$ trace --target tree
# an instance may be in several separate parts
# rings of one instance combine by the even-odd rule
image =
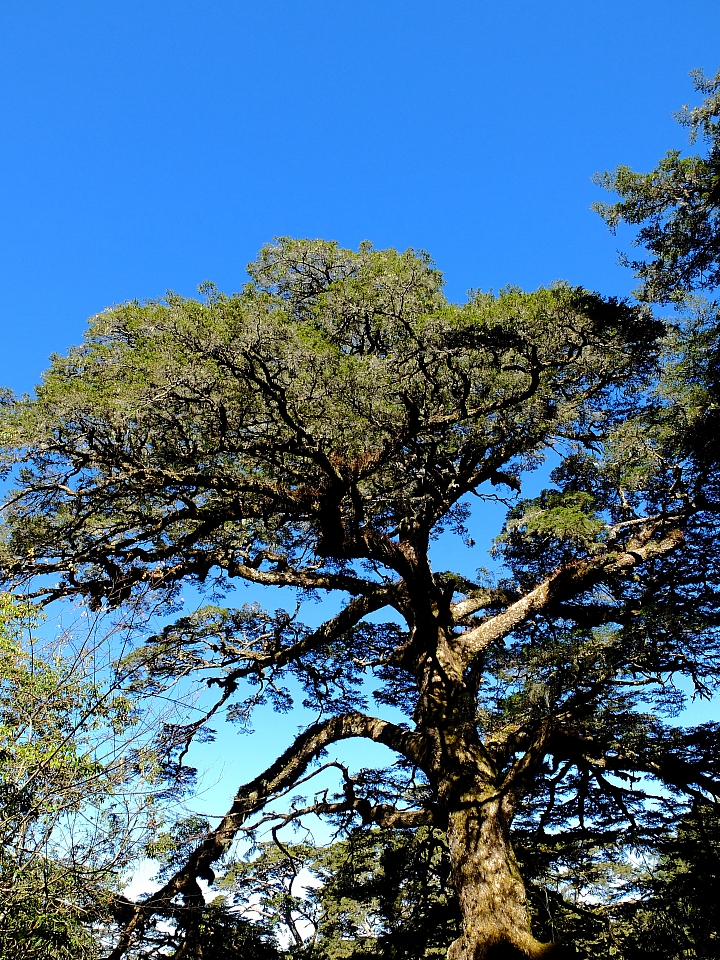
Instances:
[[[567,933],[573,932],[581,957],[615,957],[619,960],[679,960],[716,957],[719,934],[716,909],[718,881],[718,828],[717,805],[697,803],[679,822],[674,830],[661,838],[644,863],[597,864],[604,872],[599,891],[603,895],[594,902],[578,903],[567,897],[551,897],[554,923]]]
[[[222,883],[230,902],[253,903],[253,912],[278,931],[279,939],[291,945],[291,955],[314,960],[364,960],[381,957],[391,960],[426,960],[443,957],[460,930],[457,901],[449,884],[450,867],[445,838],[436,828],[423,826],[413,830],[380,828],[371,825],[354,827],[344,839],[320,846],[304,843],[285,845],[272,840],[225,867]]]
[[[139,711],[101,670],[97,646],[66,649],[38,638],[39,614],[32,604],[15,599],[0,593],[0,955],[7,960],[77,960],[99,956],[102,934],[113,924],[113,903],[126,870],[157,821],[149,797],[159,786],[157,778],[137,775]]]
[[[638,174],[625,165],[596,176],[595,182],[620,196],[614,204],[600,203],[593,205],[614,232],[621,223],[638,228],[634,244],[645,248],[648,259],[632,260],[624,254],[620,260],[634,269],[640,281],[639,298],[660,303],[673,302],[690,316],[676,333],[684,363],[678,366],[678,388],[685,396],[683,415],[684,451],[702,459],[707,464],[718,459],[720,427],[720,342],[717,301],[700,299],[700,295],[712,297],[720,283],[720,71],[711,79],[700,71],[691,72],[696,91],[706,95],[699,107],[684,106],[675,118],[690,131],[690,142],[705,141],[706,154],[683,157],[680,150],[669,151],[653,171]]]
[[[720,931],[716,912],[710,906],[717,901],[720,884],[720,850],[717,807],[698,803],[681,822],[677,831],[661,844],[659,861],[647,885],[640,928],[633,932],[633,939],[638,940],[637,956],[649,953],[671,960],[692,956],[709,960],[717,954]]]
[[[717,288],[720,284],[720,71],[712,78],[705,77],[702,71],[692,71],[695,90],[706,95],[701,105],[691,109],[687,105],[675,116],[681,124],[689,128],[691,144],[701,138],[707,145],[707,154],[683,157],[680,150],[668,151],[655,169],[645,174],[635,172],[625,165],[595,177],[598,184],[618,194],[620,199],[613,204],[597,203],[595,208],[614,232],[620,222],[639,227],[635,243],[646,248],[651,258],[647,260],[622,259],[634,269],[641,282],[639,293],[642,298],[662,303],[680,300],[691,291]]]
[[[449,885],[450,866],[445,839],[435,828],[423,826],[415,830],[387,830],[358,827],[345,841],[320,850],[309,867],[323,882],[313,892],[321,909],[318,927],[318,953],[320,960],[333,960],[337,957],[381,957],[393,960],[427,960],[444,957],[449,946],[459,933],[459,914],[457,902]],[[363,940],[357,933],[364,928],[372,935]]]
[[[676,714],[684,696],[675,678],[708,695],[718,672],[717,473],[688,446],[673,422],[691,418],[693,394],[683,378],[684,349],[647,310],[571,287],[472,295],[464,306],[444,299],[440,274],[424,254],[283,239],[263,249],[241,294],[225,296],[205,284],[203,301],[168,295],[164,301],[120,305],[93,317],[84,345],[56,358],[33,399],[7,400],[2,425],[8,469],[21,465],[5,514],[2,561],[8,583],[23,584],[48,600],[82,595],[93,608],[119,607],[144,594],[165,599],[171,612],[184,582],[219,593],[238,581],[283,587],[292,599],[337,594],[343,603],[319,628],[304,627],[297,613],[209,605],[175,618],[136,655],[135,670],[158,688],[192,675],[218,694],[203,720],[175,733],[175,759],[221,708],[241,723],[263,698],[287,710],[297,689],[317,718],[260,775],[241,787],[224,819],[198,842],[158,892],[128,907],[112,960],[135,948],[153,917],[183,915],[181,956],[199,955],[204,902],[198,880],[213,883],[236,838],[271,820],[277,830],[315,812],[350,830],[358,822],[384,829],[434,827],[444,831],[462,930],[449,949],[450,960],[547,956],[555,949],[535,937],[511,832],[554,851],[555,863],[581,854],[588,871],[604,849],[622,851],[655,838],[693,797],[715,794],[720,730],[714,724],[687,731],[661,719]],[[431,568],[431,542],[445,529],[461,544],[502,494],[511,509],[495,546],[505,571],[481,578]],[[337,774],[340,785],[273,811],[269,806],[316,774],[315,760],[353,736],[383,743],[399,757],[391,769],[353,771],[332,759],[320,768]],[[538,494],[531,473],[550,454],[554,466],[549,487]],[[367,685],[374,677],[378,710],[393,707],[393,720],[367,712]]]

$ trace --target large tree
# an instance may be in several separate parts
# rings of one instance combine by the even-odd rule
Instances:
[[[308,777],[313,761],[347,738],[367,738],[394,750],[399,763],[388,771],[354,771],[337,762],[340,787],[315,794],[307,808],[349,826],[354,820],[387,829],[430,825],[443,831],[463,930],[449,949],[450,960],[546,956],[556,948],[535,937],[511,830],[563,856],[595,861],[603,844],[643,843],[689,798],[714,793],[720,734],[713,724],[688,732],[661,721],[683,699],[674,677],[707,694],[717,674],[717,482],[713,464],[694,455],[685,428],[696,406],[683,330],[673,336],[645,309],[563,285],[528,293],[512,288],[455,305],[443,297],[441,276],[424,254],[283,239],[263,249],[241,294],[226,297],[207,285],[200,301],[169,295],[164,301],[116,306],[93,318],[83,345],[54,360],[34,398],[6,401],[2,427],[9,467],[20,463],[16,490],[6,504],[2,557],[6,579],[51,599],[83,595],[94,608],[123,605],[145,592],[166,600],[170,612],[184,582],[219,592],[238,582],[282,587],[293,598],[338,595],[333,611],[319,628],[304,627],[297,613],[210,605],[170,621],[134,661],[159,686],[194,674],[219,694],[205,721],[171,733],[179,755],[217,708],[242,721],[253,704],[269,698],[285,710],[298,687],[317,718],[262,773],[240,788],[224,819],[197,841],[158,892],[123,910],[114,959],[138,948],[152,917],[177,917],[185,941],[177,955],[200,956],[204,905],[199,879],[212,883],[235,839],[280,796]],[[479,580],[463,571],[462,546],[503,496],[511,509],[495,546],[504,569]],[[455,535],[459,562],[453,571],[432,568],[432,542],[443,531]],[[553,471],[549,487],[539,492],[532,472],[549,457]],[[303,815],[298,802],[276,815],[279,826]],[[379,716],[367,712],[368,679],[374,677]]]

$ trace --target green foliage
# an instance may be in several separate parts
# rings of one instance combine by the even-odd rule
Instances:
[[[150,784],[143,784],[132,762],[132,740],[137,722],[137,708],[99,670],[97,649],[68,650],[66,655],[41,643],[36,634],[40,619],[36,608],[5,593],[0,594],[0,933],[0,955],[9,960],[84,960],[102,955],[102,937],[112,925],[116,892],[147,830],[154,828],[152,805],[144,798]]]
[[[147,856],[158,864],[156,879],[165,879],[174,872],[200,840],[207,833],[208,825],[207,820],[196,815],[176,819],[170,830],[160,830],[152,836],[146,846],[144,851]]]
[[[720,925],[715,907],[720,893],[720,822],[716,806],[698,803],[679,824],[677,830],[660,844],[658,856],[646,885],[644,901],[640,906],[628,940],[637,953],[654,951],[659,957],[677,960],[687,957],[710,958],[717,956],[720,942]]]
[[[498,545],[511,543],[514,534],[520,534],[524,550],[532,540],[543,550],[559,547],[567,551],[566,560],[577,553],[578,548],[593,553],[603,548],[602,535],[607,527],[605,521],[596,514],[598,504],[593,494],[587,491],[569,490],[561,493],[554,490],[546,490],[537,498],[531,501],[523,501],[511,510],[506,521],[504,531],[498,539]]]
[[[449,883],[450,864],[443,838],[432,828],[421,828],[417,831],[357,830],[345,841],[319,853],[310,868],[324,881],[314,895],[321,908],[317,948],[318,956],[326,959],[381,957],[391,960],[415,960],[444,957],[450,944],[459,933],[459,910]]]
[[[268,933],[260,924],[250,922],[227,908],[221,900],[212,903],[205,909],[199,933],[203,956],[218,960],[279,960],[280,954]]]
[[[661,835],[640,854],[636,851],[630,857],[619,843],[614,857],[606,859],[590,844],[578,844],[567,852],[567,872],[552,883],[547,875],[532,885],[530,898],[539,926],[575,944],[579,958],[615,957],[619,960],[638,960],[649,957],[655,960],[711,960],[717,956],[720,936],[716,907],[718,888],[718,814],[714,805],[699,803],[666,834]],[[531,851],[536,871],[543,856],[541,844]]]
[[[158,960],[164,958],[200,957],[215,960],[282,960],[286,954],[279,949],[267,927],[256,920],[250,921],[240,912],[229,909],[223,897],[217,897],[211,902],[188,910],[180,907],[167,911],[165,922],[148,924],[144,931],[142,940],[132,952],[133,960]],[[192,928],[193,945],[189,954],[186,940],[189,923]]]
[[[707,154],[683,157],[678,150],[669,151],[653,171],[645,174],[637,173],[626,166],[618,166],[614,172],[595,176],[598,184],[618,194],[620,198],[615,204],[598,203],[593,206],[613,230],[621,223],[640,226],[635,243],[646,248],[651,256],[648,260],[625,260],[641,280],[640,297],[659,302],[678,301],[694,289],[712,289],[720,286],[720,73],[709,79],[700,71],[693,71],[695,90],[706,96],[702,104],[694,108],[684,107],[677,117],[680,123],[690,129],[691,143],[699,138],[707,144]]]
[[[279,847],[271,842],[230,867],[222,884],[231,902],[246,903],[251,894],[257,929],[274,929],[282,942],[291,941],[284,956],[309,960],[369,960],[378,956],[390,960],[443,957],[459,930],[460,915],[449,880],[450,866],[443,834],[424,828],[416,832],[356,828],[347,839],[321,847],[304,844]],[[713,960],[717,954],[718,926],[716,910],[720,845],[717,809],[698,804],[669,831],[648,837],[642,851],[629,845],[618,835],[612,845],[600,839],[551,833],[541,838],[518,831],[517,847],[528,882],[529,903],[537,933],[542,939],[573,943],[577,960],[639,960],[650,956],[654,960]],[[290,916],[298,937],[288,937]]]
[[[314,960],[368,960],[377,956],[394,960],[420,960],[443,957],[459,929],[459,911],[449,883],[450,866],[445,841],[440,831],[424,827],[416,831],[356,828],[345,839],[320,847],[307,844],[293,844],[287,847],[269,843],[229,866],[221,885],[231,890],[230,899],[242,903],[253,902],[253,911],[274,930],[281,941],[290,941],[289,955]]]
[[[254,282],[233,298],[215,295],[204,303],[169,295],[165,302],[129,303],[94,317],[83,346],[55,359],[35,398],[5,407],[4,426],[10,460],[21,445],[25,487],[50,474],[53,479],[14,501],[6,527],[6,568],[14,570],[12,556],[34,555],[33,573],[60,576],[58,593],[81,588],[98,605],[104,595],[117,603],[147,584],[172,591],[182,576],[202,580],[218,569],[233,577],[239,565],[280,557],[290,565],[302,556],[309,539],[320,558],[354,550],[352,543],[342,544],[330,520],[332,498],[346,498],[348,485],[355,485],[363,507],[356,520],[384,533],[453,524],[460,494],[484,463],[483,474],[510,485],[548,435],[573,430],[583,400],[583,417],[605,420],[610,390],[637,388],[653,361],[653,344],[662,327],[646,313],[567,285],[525,293],[511,287],[497,296],[479,295],[462,307],[443,299],[439,274],[425,256],[362,248],[357,254],[325,242],[284,240],[263,250],[250,272]]]

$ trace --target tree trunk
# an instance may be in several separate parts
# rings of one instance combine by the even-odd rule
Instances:
[[[560,954],[553,944],[542,944],[532,934],[524,884],[509,839],[509,831],[513,814],[513,799],[500,789],[495,764],[479,739],[476,716],[478,673],[471,670],[456,656],[448,631],[434,621],[435,633],[428,627],[423,649],[434,648],[434,654],[420,658],[416,672],[420,694],[415,719],[433,745],[429,752],[426,771],[437,792],[439,806],[447,818],[447,836],[453,883],[461,912],[463,932],[448,950],[448,960],[533,960],[552,956],[559,960]]]
[[[485,790],[483,794],[463,795],[456,809],[449,814],[447,836],[453,873],[453,881],[462,916],[463,934],[450,946],[447,960],[515,960],[556,956],[553,945],[540,943],[531,932],[524,885],[508,837],[509,817],[496,793]]]

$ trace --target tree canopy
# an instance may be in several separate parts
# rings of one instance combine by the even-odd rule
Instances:
[[[6,503],[0,551],[6,584],[42,602],[76,598],[103,614],[150,602],[163,608],[163,624],[122,661],[127,689],[151,696],[192,681],[205,690],[201,720],[163,726],[153,747],[165,776],[182,778],[186,748],[221,713],[243,726],[262,702],[283,712],[302,705],[315,716],[256,778],[238,787],[232,807],[214,828],[198,820],[175,831],[158,890],[134,904],[117,897],[109,956],[200,955],[213,936],[216,951],[268,950],[266,928],[248,931],[253,908],[310,956],[447,956],[452,960],[563,955],[563,948],[620,950],[609,930],[647,893],[634,866],[695,811],[714,809],[720,760],[720,725],[681,726],[678,717],[689,696],[710,697],[718,683],[718,482],[715,413],[717,322],[713,304],[692,304],[669,321],[658,320],[648,308],[568,286],[471,294],[463,305],[445,299],[441,274],[426,254],[282,238],[263,248],[241,292],[228,296],[206,283],[199,298],[122,303],[92,318],[83,344],[56,358],[33,397],[4,399],[1,427],[6,468],[16,484]],[[668,201],[641,239],[657,259],[638,267],[647,297],[668,300],[708,282],[713,243],[702,241],[703,261],[676,252],[680,212]],[[472,573],[462,557],[499,501],[508,509],[494,542],[495,569]],[[388,768],[354,769],[333,753],[336,744],[356,737],[386,745],[398,759]],[[645,184],[671,195],[670,181],[617,173],[611,182],[626,199],[603,212],[610,221],[650,216],[627,198]],[[225,605],[239,582],[284,588],[287,609]],[[338,840],[327,852],[289,840],[291,828],[325,816]],[[434,543],[443,532],[458,545],[453,569],[436,569]],[[702,81],[711,97],[692,122],[714,137],[714,81]],[[329,597],[320,626],[301,622],[305,600]],[[294,883],[303,863],[324,882],[298,899]],[[196,585],[208,602],[186,611],[179,598],[185,584]],[[228,907],[207,907],[201,880],[222,890]],[[316,931],[304,945],[300,916]],[[697,208],[710,226],[713,215],[704,199]],[[244,860],[238,842],[255,842]]]

